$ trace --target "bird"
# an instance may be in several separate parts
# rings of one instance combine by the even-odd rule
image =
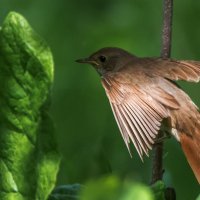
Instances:
[[[200,116],[199,109],[191,99],[179,86],[175,81],[182,80],[192,82],[199,82],[200,78],[200,61],[188,60],[177,60],[169,58],[167,59],[156,57],[139,57],[134,55],[123,49],[115,47],[106,47],[97,51],[86,58],[76,60],[77,62],[90,64],[94,67],[100,76],[101,82],[107,96],[121,134],[129,152],[132,142],[141,159],[146,153],[147,157],[155,142],[163,123],[172,136],[179,142],[190,166],[199,184],[200,184]]]

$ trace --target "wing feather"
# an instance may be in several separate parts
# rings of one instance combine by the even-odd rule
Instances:
[[[136,141],[141,148],[143,153],[144,151],[146,155],[147,153],[146,145],[144,145],[144,144],[141,137],[139,133],[136,129],[134,125],[134,122],[131,122],[128,115],[125,112],[123,108],[123,106],[118,106],[119,108],[119,110],[123,117],[123,120],[126,121],[126,122],[129,132],[128,132],[130,137],[131,137],[132,140]]]
[[[136,128],[140,130],[140,133],[141,131],[148,140],[148,144],[150,141],[150,144],[153,144],[154,143],[153,138],[152,140],[150,133],[149,135],[149,130],[150,132],[151,133],[150,129],[149,129],[147,125],[146,127],[146,123],[143,123],[142,119],[140,122],[139,117],[138,118],[136,114],[135,116],[135,113],[128,104],[126,105],[125,105],[127,110],[129,111],[131,118],[132,121],[136,121],[136,123],[135,123],[138,128]],[[151,146],[148,147],[151,148]]]
[[[149,136],[153,139],[155,139],[157,132],[159,129],[160,123],[156,125],[155,126],[154,121],[150,121],[150,120],[147,115],[146,115],[142,109],[139,110],[140,106],[139,108],[136,104],[135,107],[131,108],[131,110],[135,115],[135,116],[138,121],[136,122],[142,125],[140,126],[143,126],[146,130],[148,134],[147,138]]]
[[[135,135],[134,135],[131,133],[130,132],[129,128],[127,124],[126,120],[124,120],[124,119],[121,112],[119,110],[118,106],[115,106],[116,110],[116,114],[120,119],[121,124],[120,122],[121,126],[122,124],[121,128],[122,130],[126,132],[126,133],[129,137],[133,143],[141,159],[142,159],[143,152],[141,146],[140,146],[138,141],[135,139]],[[129,150],[129,145],[128,148]]]
[[[114,78],[108,77],[109,78],[104,77],[102,80],[102,83],[106,91],[108,97],[116,120],[123,138],[128,149],[130,154],[130,141],[133,143],[141,159],[142,159],[144,152],[148,157],[148,152],[152,147],[161,124],[162,119],[168,117],[168,112],[164,105],[160,101],[156,100],[136,86],[132,85],[126,85],[118,83]],[[171,97],[167,96],[170,101]]]
[[[111,107],[115,118],[116,120],[121,133],[122,133],[122,136],[129,151],[130,151],[129,147],[129,143],[130,143],[129,137],[127,133],[123,128],[123,124],[120,117],[118,117],[120,116],[116,114],[117,112],[117,110],[114,105],[110,102]]]
[[[200,78],[200,62],[198,61],[194,61],[184,60],[180,61],[172,60],[154,59],[150,68],[152,68],[149,70],[153,70],[152,72],[157,75],[164,77],[171,80],[184,80],[194,82],[199,82]]]

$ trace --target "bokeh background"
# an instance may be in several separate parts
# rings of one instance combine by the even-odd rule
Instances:
[[[109,46],[115,46],[123,48],[139,56],[159,56],[161,45],[162,11],[162,0],[156,0],[152,1],[146,0],[61,0],[56,1],[46,0],[0,0],[0,21],[1,23],[9,11],[16,11],[25,16],[32,26],[47,42],[50,46],[54,55],[55,67],[55,80],[52,92],[52,108],[51,112],[55,122],[57,139],[62,157],[62,162],[58,176],[57,185],[76,183],[80,183],[84,184],[88,180],[104,176],[111,173],[116,174],[123,179],[128,178],[148,184],[150,180],[151,170],[151,158],[145,158],[144,163],[141,163],[133,147],[133,158],[131,159],[121,137],[114,119],[107,99],[97,74],[90,66],[77,64],[73,61],[79,58],[85,57],[102,47]],[[174,0],[173,40],[172,41],[172,57],[179,59],[191,59],[200,60],[200,1],[190,0]],[[177,199],[190,200],[195,199],[200,192],[199,186],[182,152],[179,144],[173,138],[165,141],[164,154],[164,166],[165,170],[164,179],[166,184],[175,188],[177,193]],[[188,92],[196,104],[200,106],[200,84],[180,83],[184,90]]]

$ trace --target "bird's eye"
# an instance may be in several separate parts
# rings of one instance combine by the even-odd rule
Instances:
[[[103,63],[106,61],[106,57],[102,55],[100,57],[99,55],[99,60]]]

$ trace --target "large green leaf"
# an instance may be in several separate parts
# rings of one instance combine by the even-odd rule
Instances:
[[[60,160],[54,137],[54,128],[48,113],[50,103],[49,94],[53,80],[53,61],[51,51],[47,45],[33,30],[25,19],[18,13],[10,12],[4,21],[0,31],[0,199],[3,200],[46,200],[54,185],[59,165]]]

